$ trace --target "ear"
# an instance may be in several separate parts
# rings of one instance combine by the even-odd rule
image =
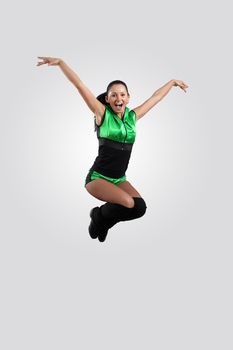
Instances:
[[[107,94],[105,97],[105,100],[108,104],[109,102],[109,100]]]
[[[127,103],[129,103],[130,97],[131,97],[129,93],[127,99]]]

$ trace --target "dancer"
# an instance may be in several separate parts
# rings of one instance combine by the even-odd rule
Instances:
[[[37,66],[45,64],[49,66],[57,65],[77,89],[89,108],[94,113],[94,124],[99,142],[99,151],[97,156],[87,175],[85,182],[85,188],[94,197],[107,203],[100,206],[94,207],[90,212],[91,221],[88,230],[92,239],[98,238],[99,242],[104,242],[107,236],[108,230],[118,222],[132,220],[141,217],[145,214],[147,206],[145,201],[139,193],[126,178],[126,171],[128,167],[133,145],[136,137],[136,122],[141,118],[153,107],[166,96],[173,86],[179,86],[185,93],[188,86],[183,81],[173,79],[154,92],[152,96],[139,106],[130,110],[127,106],[130,100],[130,96],[127,85],[122,80],[115,80],[109,83],[105,92],[96,97],[93,94],[85,85],[78,76],[61,58],[45,57],[40,57]]]

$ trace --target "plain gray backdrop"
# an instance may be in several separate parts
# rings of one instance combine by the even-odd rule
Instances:
[[[0,247],[1,289],[1,327],[0,346],[2,350],[100,349],[123,350],[134,349],[161,350],[232,349],[232,193],[232,58],[232,23],[230,2],[148,1],[137,3],[128,1],[62,2],[41,0],[5,4],[1,11],[1,151],[1,238]],[[134,108],[152,95],[154,91],[172,79],[184,80],[189,86],[187,93],[176,87],[137,123],[137,135],[127,173],[127,178],[147,202],[147,211],[141,219],[120,223],[110,230],[105,243],[90,239],[87,229],[90,221],[89,212],[92,207],[104,203],[91,196],[84,187],[85,177],[98,152],[98,143],[94,129],[93,116],[76,89],[58,67],[37,66],[37,56],[61,57],[73,69],[96,96],[105,91],[110,80],[121,79],[127,83],[131,96],[129,107]]]

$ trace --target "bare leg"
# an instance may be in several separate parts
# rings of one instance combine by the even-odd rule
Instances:
[[[98,199],[107,202],[100,207],[93,208],[90,214],[92,220],[89,227],[89,233],[92,239],[98,237],[99,241],[104,242],[108,233],[108,229],[115,225],[117,222],[130,220],[141,217],[145,212],[146,204],[137,191],[127,180],[117,185],[115,185],[108,181],[103,179],[97,179],[88,183],[86,186],[87,191],[93,196]]]
[[[117,185],[114,184],[104,179],[97,179],[88,183],[85,188],[86,188],[89,193],[96,198],[105,202],[119,204],[128,208],[130,208],[134,207],[134,200],[130,194],[129,194]]]
[[[130,195],[130,196],[135,197],[141,197],[141,196],[137,190],[133,187],[129,181],[125,181],[117,185],[119,187]]]

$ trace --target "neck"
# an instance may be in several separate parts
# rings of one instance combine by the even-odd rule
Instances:
[[[123,119],[126,109],[126,107],[125,107],[123,112],[121,112],[117,113],[118,116],[122,119]]]

